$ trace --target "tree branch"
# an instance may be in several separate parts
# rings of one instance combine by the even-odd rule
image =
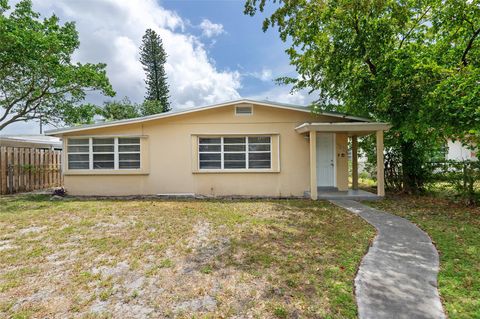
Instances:
[[[27,107],[27,103],[24,107],[22,111],[18,113],[8,120],[0,124],[0,131],[5,127],[10,124],[16,122],[25,121],[35,119],[40,117],[40,114],[37,115],[36,109],[40,106],[41,102],[37,102],[34,106],[30,107]],[[30,112],[34,112],[34,114],[30,116],[29,115]],[[32,101],[30,104],[33,103]]]
[[[424,13],[417,19],[413,25],[405,35],[402,39],[399,45],[398,49],[402,49],[401,48],[404,42],[410,35],[413,31],[418,25],[421,20],[423,20],[423,19],[430,10],[432,6],[428,6]]]
[[[2,123],[0,123],[0,131],[4,130],[2,129],[11,124],[15,122],[25,121],[30,120],[36,118],[34,117],[23,117],[23,118],[20,116],[15,116]]]
[[[5,108],[5,113],[0,118],[0,122],[1,122],[9,115],[11,110],[15,107],[15,105],[28,96],[34,91],[35,87],[35,79],[33,78],[31,82],[31,84],[29,88],[24,94],[10,102],[9,101]],[[5,94],[6,96],[6,92],[4,90]]]
[[[362,53],[365,57],[364,61],[367,65],[369,68],[370,72],[374,75],[378,74],[377,73],[377,69],[375,65],[367,55],[366,53],[366,49],[362,41],[360,47],[361,47]],[[361,34],[358,22],[358,17],[355,17],[354,22],[354,29],[358,37],[361,37]]]
[[[366,58],[365,61],[365,62],[368,66],[370,71],[373,75],[376,75],[377,74],[377,70],[375,65],[372,62],[370,58]]]
[[[476,38],[480,33],[480,28],[478,28],[473,34],[468,43],[467,46],[464,51],[461,60],[462,62],[465,67],[468,65],[467,56],[468,52],[470,51],[473,46],[473,43]]]
[[[16,115],[11,118],[11,119],[0,125],[0,130],[7,125],[20,120],[16,119],[18,119],[26,115],[30,112],[35,110],[39,106],[38,102],[33,108],[29,107],[32,103],[34,103],[46,95],[47,95],[50,84],[51,79],[47,78],[46,84],[43,88],[40,94],[36,97],[28,99],[24,104],[22,108],[18,111]],[[24,99],[35,89],[33,83],[27,92],[20,97],[11,102],[6,108],[5,112],[0,119],[0,123],[6,119],[10,113],[11,109],[18,103],[23,99]]]
[[[35,81],[33,78],[30,86],[28,90],[22,95],[16,99],[12,100],[14,101],[9,102],[7,108],[12,108],[16,104],[27,97],[28,96],[34,91],[35,87]]]

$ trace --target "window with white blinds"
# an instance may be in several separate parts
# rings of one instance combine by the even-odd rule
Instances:
[[[140,138],[136,137],[94,137],[86,138],[82,137],[80,138],[68,138],[67,156],[68,158],[68,169],[72,170],[81,169],[87,169],[91,170],[106,169],[120,170],[131,169],[140,169]]]
[[[271,136],[234,136],[226,137],[199,137],[198,149],[199,159],[199,169],[203,170],[214,169],[230,170],[239,169],[271,169]]]
[[[67,150],[68,156],[68,169],[89,169],[90,157],[90,142],[89,138],[69,138],[68,141],[68,146]]]

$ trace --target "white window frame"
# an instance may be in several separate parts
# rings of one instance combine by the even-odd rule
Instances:
[[[67,168],[70,169],[69,166],[70,164],[69,155],[88,155],[88,169],[90,169],[92,161],[92,155],[91,144],[89,138],[86,138],[78,137],[77,140],[84,140],[88,142],[89,143],[83,144],[77,144],[67,145],[66,152],[66,158]],[[68,148],[74,146],[80,146],[87,147],[89,151],[85,152],[70,152],[69,153]],[[71,170],[85,170],[85,168],[74,168]],[[80,161],[83,162],[85,161]]]
[[[222,138],[218,136],[200,136],[202,137],[198,137],[197,150],[197,154],[198,166],[200,169],[200,160],[201,154],[220,154],[220,168],[204,168],[201,170],[218,170],[223,169],[223,138]],[[200,151],[200,146],[202,146],[203,145],[209,145],[220,146],[220,151]],[[219,143],[213,143],[201,144],[200,141],[203,138],[221,139]],[[211,161],[216,162],[219,160],[208,160]]]
[[[117,165],[116,158],[116,151],[115,146],[117,143],[117,138],[107,137],[97,137],[100,139],[113,139],[113,152],[107,151],[109,152],[106,152],[94,151],[94,146],[109,146],[112,144],[93,144],[93,139],[95,138],[89,138],[89,142],[91,146],[92,156],[92,161],[90,165],[90,169],[99,170],[111,170],[112,168],[95,168],[94,165],[94,155],[111,154],[113,154],[113,165],[113,169],[116,169],[116,163]]]
[[[272,171],[272,157],[273,153],[272,148],[273,147],[272,143],[273,137],[269,135],[223,135],[221,136],[198,136],[197,154],[198,170],[201,171],[223,171],[227,172],[234,171],[246,171],[244,170],[253,171]],[[224,153],[245,153],[245,168],[225,168]],[[249,157],[250,153],[270,153],[270,166],[261,168],[250,168]],[[209,154],[216,154],[220,153],[220,168],[201,168],[200,154]],[[231,151],[225,152],[224,147],[224,138],[245,138],[245,144],[237,144],[240,145],[245,145],[245,151]],[[209,145],[207,144],[201,144],[199,140],[203,138],[220,138],[220,152],[212,152],[200,151],[200,145]],[[249,151],[249,144],[262,145],[269,145],[269,151]],[[250,143],[249,139],[257,137],[269,137],[269,143]],[[218,145],[217,143],[212,145]]]
[[[272,136],[249,136],[252,137],[268,137],[269,139],[269,143],[251,143],[249,137],[247,137],[247,145],[246,143],[247,150],[246,148],[247,156],[247,169],[252,169],[259,170],[257,169],[264,170],[271,170],[272,168]],[[250,160],[249,155],[252,154],[258,154],[260,153],[268,153],[270,154],[270,158],[269,162],[270,164],[268,168],[267,167],[259,168],[250,168]],[[249,146],[250,144],[255,145],[269,145],[269,151],[251,151],[249,150]]]
[[[139,137],[139,142],[138,144],[134,143],[122,144],[119,143],[119,139],[124,138],[138,138],[136,137],[119,137],[115,138],[115,158],[116,169],[123,170],[136,170],[141,169],[141,140]],[[120,168],[120,155],[122,154],[139,154],[139,167],[137,168]],[[139,147],[139,151],[119,151],[120,146],[132,146],[134,145],[138,145]]]
[[[135,136],[120,136],[116,137],[106,136],[105,137],[101,136],[89,137],[87,138],[80,136],[76,137],[67,137],[66,162],[66,169],[69,171],[127,171],[137,171],[142,169],[142,146],[141,137]],[[93,164],[93,138],[114,138],[114,168],[100,168],[94,169]],[[72,153],[68,152],[68,148],[70,139],[88,139],[89,153],[89,169],[82,169],[70,168],[69,161],[69,154],[86,154],[85,152],[77,153]],[[120,162],[119,158],[119,154],[126,154],[128,153],[132,154],[135,153],[140,155],[139,166],[138,168],[119,168],[119,164]],[[139,138],[139,151],[131,152],[119,152],[119,145],[118,138]],[[95,152],[95,154],[100,154],[103,152]],[[124,144],[127,145],[138,145],[136,144]],[[109,151],[108,154],[112,154]]]

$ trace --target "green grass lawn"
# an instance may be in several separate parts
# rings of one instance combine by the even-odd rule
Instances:
[[[287,318],[354,318],[357,314],[353,291],[353,280],[359,263],[374,235],[373,228],[357,217],[327,203],[297,200],[271,201],[162,201],[140,200],[118,201],[49,201],[47,197],[38,196],[22,197],[0,197],[0,318],[82,318],[139,317],[216,318],[220,317]]]
[[[439,291],[449,318],[480,318],[480,208],[467,208],[437,197],[398,196],[389,198],[383,201],[375,203],[365,203],[375,207],[404,217],[415,223],[430,235],[440,254]]]

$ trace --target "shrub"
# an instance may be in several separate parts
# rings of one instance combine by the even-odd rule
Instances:
[[[67,193],[65,189],[66,188],[60,187],[59,188],[55,188],[52,195],[64,197]]]
[[[458,161],[448,160],[450,161],[434,162],[429,163],[431,172],[430,183],[444,183],[451,187],[455,192],[454,196],[462,200],[467,205],[472,206],[478,204],[480,201],[480,161],[474,161],[470,160]]]

